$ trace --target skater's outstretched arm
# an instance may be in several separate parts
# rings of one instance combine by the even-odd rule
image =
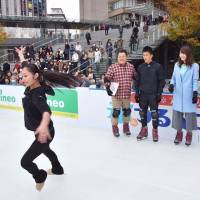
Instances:
[[[42,118],[41,122],[35,133],[37,135],[38,133],[38,141],[41,143],[47,143],[47,141],[52,139],[49,132],[49,128],[48,126],[50,122],[50,113],[48,112],[44,112]]]

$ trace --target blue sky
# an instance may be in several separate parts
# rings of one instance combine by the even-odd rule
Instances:
[[[66,18],[75,19],[79,19],[79,0],[47,0],[47,10],[49,14],[50,9],[54,7],[55,8],[62,8],[66,16]]]

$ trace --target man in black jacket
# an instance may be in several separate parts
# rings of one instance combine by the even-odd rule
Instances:
[[[153,51],[151,47],[146,46],[143,50],[143,55],[144,63],[140,65],[139,66],[137,70],[138,74],[137,79],[135,85],[136,92],[135,97],[137,103],[139,103],[140,108],[140,112],[139,112],[141,120],[142,125],[142,129],[137,137],[138,141],[144,139],[148,137],[147,120],[147,115],[148,107],[150,107],[152,119],[153,129],[152,131],[153,141],[156,142],[158,141],[158,129],[157,131],[158,123],[158,105],[161,100],[161,97],[164,85],[165,85],[165,81],[162,66],[152,60],[153,58]]]
[[[90,45],[91,35],[89,32],[86,32],[85,36],[87,43],[87,45]]]

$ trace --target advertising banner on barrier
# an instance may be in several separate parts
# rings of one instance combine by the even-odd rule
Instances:
[[[77,119],[79,117],[78,112],[78,95],[77,91],[73,89],[60,88],[58,89],[54,89],[55,93],[55,96],[48,96],[47,98],[47,102],[51,109],[53,113],[59,116],[63,116]]]
[[[63,116],[71,118],[76,119],[79,117],[78,110],[78,95],[77,91],[73,89],[59,88],[58,89],[54,89],[55,93],[55,96],[47,96],[47,102],[51,109],[53,113],[54,114],[58,116]],[[10,109],[18,111],[22,111],[22,99],[24,96],[24,90],[25,88],[21,86],[16,86],[0,85],[0,108],[6,109]]]
[[[0,108],[10,109],[20,111],[22,110],[22,100],[24,89],[24,87],[16,87],[5,85],[0,85]]]
[[[61,88],[59,89],[55,89],[55,96],[48,96],[47,101],[54,115],[66,117],[66,123],[70,123],[72,125],[77,125],[81,126],[90,127],[101,129],[106,129],[111,131],[111,122],[110,122],[112,114],[112,104],[111,99],[104,90],[100,90],[84,88],[76,88],[76,90],[72,89]],[[21,100],[24,95],[24,87],[18,86],[12,86],[0,85],[0,108],[17,110],[18,111],[22,110]],[[171,138],[170,134],[174,134],[175,130],[171,128],[172,110],[172,104],[173,96],[170,94],[163,94],[161,102],[159,108],[159,129],[161,133],[166,136]],[[137,134],[141,126],[140,121],[139,111],[139,107],[134,98],[134,92],[132,95],[131,110],[132,108],[131,119],[130,124],[133,125],[133,120],[139,123],[135,126],[131,127],[133,133]],[[198,124],[198,133],[200,133],[200,96],[198,102],[197,114]],[[151,114],[152,113],[148,112],[148,125],[151,130]],[[119,124],[121,127],[123,116],[122,111],[119,118]]]

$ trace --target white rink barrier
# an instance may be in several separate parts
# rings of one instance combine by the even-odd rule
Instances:
[[[105,90],[100,90],[85,88],[68,89],[61,88],[55,89],[56,95],[53,97],[48,95],[48,102],[54,115],[65,117],[66,123],[70,123],[72,126],[74,125],[82,127],[88,127],[102,129],[106,129],[111,132],[111,124],[110,120],[112,113],[112,109],[111,98],[107,94]],[[159,108],[159,133],[161,137],[173,140],[175,135],[175,130],[171,128],[172,108],[172,95],[164,92]],[[24,86],[18,86],[0,85],[0,109],[10,109],[18,111],[22,111],[22,99],[24,95]],[[132,111],[131,116],[131,121],[136,118],[139,122],[139,106],[135,103],[134,98],[134,94],[133,92],[131,107]],[[195,131],[194,140],[199,143],[200,137],[200,96],[198,99],[197,120],[198,118],[198,129],[199,130]],[[136,126],[131,126],[131,132],[136,135],[139,131],[141,126],[140,123]],[[149,132],[151,132],[151,116],[149,111],[148,116]],[[119,118],[119,124],[122,124],[122,111]]]

